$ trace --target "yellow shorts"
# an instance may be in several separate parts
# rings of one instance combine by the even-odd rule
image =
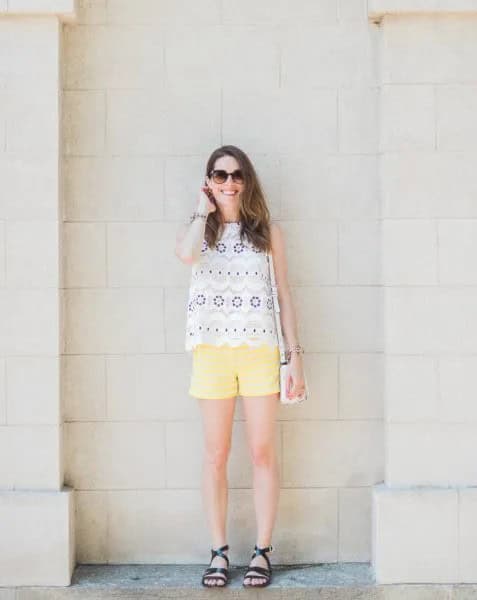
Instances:
[[[198,398],[211,399],[217,399],[235,396],[258,396],[267,395],[279,392],[280,388],[279,370],[280,366],[280,355],[278,346],[263,345],[258,347],[252,347],[244,344],[236,347],[199,344],[193,348],[193,358],[192,373],[190,383],[189,394]]]

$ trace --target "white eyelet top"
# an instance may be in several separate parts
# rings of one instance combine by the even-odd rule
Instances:
[[[222,236],[213,250],[204,238],[199,260],[192,265],[188,303],[185,348],[190,351],[199,344],[238,346],[244,344],[255,347],[266,344],[274,347],[278,344],[268,262],[266,252],[256,248],[245,239],[240,239],[240,222],[226,222]]]

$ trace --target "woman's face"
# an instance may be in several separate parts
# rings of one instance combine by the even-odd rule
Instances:
[[[236,181],[234,181],[230,175],[224,183],[216,183],[212,177],[206,177],[206,181],[211,189],[216,200],[219,208],[225,208],[229,212],[228,208],[238,208],[240,205],[240,197],[244,189],[245,183]],[[223,156],[215,161],[214,170],[223,170],[229,173],[240,170],[240,166],[234,157],[230,156]]]

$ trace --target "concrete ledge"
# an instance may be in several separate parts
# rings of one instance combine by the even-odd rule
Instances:
[[[68,21],[75,20],[77,13],[77,0],[0,0],[0,16],[14,16],[18,15],[25,16],[57,16],[60,20]]]
[[[315,564],[274,566],[273,583],[265,590],[254,593],[242,587],[242,583],[245,567],[231,566],[231,584],[219,591],[221,599],[235,600],[239,597],[255,599],[263,595],[274,600],[313,600],[319,598],[325,600],[427,600],[462,600],[475,597],[477,586],[447,585],[375,585],[369,563],[345,563],[341,564]],[[173,599],[208,600],[214,592],[201,586],[200,579],[207,564],[198,565],[79,565],[75,570],[71,586],[63,588],[40,587],[4,588],[4,597],[0,588],[0,599],[33,600],[63,600],[80,598],[84,600],[119,599]]]
[[[368,18],[374,20],[382,18],[385,14],[394,14],[419,13],[425,14],[436,13],[477,13],[477,0],[368,0]]]
[[[74,510],[73,489],[65,487],[60,491],[0,491],[0,599],[3,599],[1,588],[9,586],[69,586],[75,563]]]

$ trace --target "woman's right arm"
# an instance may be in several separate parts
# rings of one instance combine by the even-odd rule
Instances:
[[[187,264],[194,264],[199,259],[202,248],[202,244],[204,239],[206,220],[202,218],[197,218],[189,224],[182,225],[177,234],[175,252],[176,256],[183,262]],[[199,200],[196,211],[202,214],[208,214],[216,210],[216,206],[211,202],[205,193],[201,191]]]

